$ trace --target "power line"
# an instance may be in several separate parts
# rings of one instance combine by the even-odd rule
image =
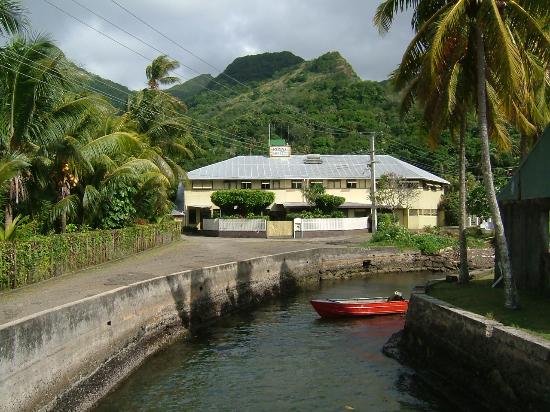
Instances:
[[[48,0],[42,0],[64,14],[72,18],[101,35],[120,45],[130,51],[138,55],[147,61],[150,62],[152,59],[135,50],[130,47],[119,41],[113,37],[95,28],[72,14],[61,8],[56,5]],[[193,119],[200,123],[206,124],[211,127],[218,129],[218,127],[211,125],[206,122],[197,119]],[[227,132],[231,135],[239,137],[240,136]],[[190,118],[190,116],[185,116]]]
[[[48,0],[42,0],[45,2],[67,16],[74,19],[80,23],[93,30],[99,34],[120,45],[130,51],[138,55],[149,62],[154,59],[145,55],[133,49],[127,45],[111,36],[94,27],[72,14]],[[158,48],[126,30],[103,16],[97,13],[76,0],[70,0],[91,13],[114,27],[135,39],[150,48],[160,53],[168,55],[168,53]],[[206,89],[225,99],[227,97],[214,90],[209,88],[205,85],[200,84],[199,87]],[[213,82],[229,90],[233,91],[230,87],[213,79]],[[182,64],[185,67],[197,74],[201,74],[189,66]],[[181,77],[186,78],[186,76],[181,74],[179,71],[175,70]],[[250,86],[243,85],[251,90]],[[278,104],[278,103],[269,98],[271,100],[275,103]]]
[[[160,49],[148,42],[130,32],[103,16],[86,6],[77,0],[71,0],[71,1],[112,26],[157,52],[165,55],[169,55],[169,53],[161,49]],[[200,72],[185,64],[180,62],[177,62],[182,66],[188,69],[196,74],[201,74]],[[202,87],[224,98],[226,97],[215,90],[207,87],[206,85],[199,85]],[[217,84],[231,90],[228,86],[218,82],[213,79],[212,81]],[[184,78],[187,77],[180,73],[176,70],[173,70],[177,73]],[[153,59],[149,58],[146,60],[150,61]]]
[[[213,65],[204,59],[171,38],[156,28],[124,6],[115,0],[111,0],[111,2],[143,24],[170,42],[177,47],[191,55],[219,72],[224,76],[238,84],[252,91],[252,87],[242,82]],[[295,116],[299,116],[303,118],[307,119],[306,123],[316,123],[327,127],[326,123],[314,119],[302,113],[298,112]],[[275,100],[264,94],[265,98],[273,103],[283,107],[287,107],[293,110],[298,111],[294,106],[287,106]],[[328,125],[327,130],[334,130],[347,133],[351,131],[344,129],[335,127]]]
[[[226,141],[241,144],[245,148],[250,148],[245,142],[227,137],[221,134],[192,124],[189,124],[185,126],[196,131],[209,133],[214,135],[214,136]],[[109,97],[120,102],[124,102],[116,97],[102,91],[91,86],[85,86],[74,81],[67,80],[53,74],[52,76],[77,86],[92,91],[105,97]],[[19,63],[33,68],[36,65],[46,68],[48,68],[23,56],[16,56],[32,62],[31,64],[23,62],[17,58],[11,58]],[[20,73],[20,74],[43,84],[47,84],[46,82],[24,73]],[[149,110],[145,110],[148,114],[161,115],[161,112],[148,109]],[[173,128],[188,132],[188,130],[178,126]],[[13,66],[8,67],[0,64],[0,66],[9,69],[13,69],[15,67]],[[153,124],[161,125],[161,123],[153,121]],[[147,120],[142,116],[136,116],[136,117]],[[257,143],[250,140],[250,145]],[[181,116],[179,113],[174,111],[174,112]],[[7,49],[11,52],[13,51]],[[43,55],[43,53],[38,53]]]

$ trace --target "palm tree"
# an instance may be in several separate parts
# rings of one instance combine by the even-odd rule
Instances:
[[[175,76],[171,76],[170,72],[180,67],[179,62],[171,59],[165,55],[161,55],[152,61],[151,65],[147,66],[146,70],[146,74],[148,81],[148,85],[151,90],[157,90],[161,84],[166,85],[177,83],[180,79]]]
[[[14,34],[21,30],[26,24],[25,10],[17,0],[0,0],[0,35],[10,34]]]
[[[62,94],[68,78],[68,73],[60,67],[64,54],[47,39],[42,37],[30,40],[19,36],[13,39],[4,47],[0,49],[0,64],[3,68],[0,72],[0,124],[2,132],[0,136],[0,158],[7,158],[16,154],[24,155],[29,162],[33,157],[40,145],[53,137],[43,129],[48,115]],[[6,228],[11,223],[13,216],[13,206],[19,202],[24,192],[24,177],[21,172],[11,178],[4,214]]]
[[[498,254],[497,263],[504,279],[505,289],[505,307],[517,308],[518,298],[512,276],[509,256],[502,222],[494,188],[489,149],[489,126],[492,122],[491,133],[505,136],[505,131],[494,109],[498,108],[507,115],[508,119],[521,130],[533,127],[525,113],[522,101],[533,98],[526,91],[526,75],[532,64],[523,58],[521,51],[527,50],[546,67],[550,62],[550,43],[546,27],[548,23],[547,2],[534,0],[526,2],[490,0],[387,0],[378,7],[375,22],[382,31],[388,30],[396,12],[414,7],[413,25],[418,31],[409,48],[409,60],[405,63],[415,65],[425,52],[430,62],[429,71],[433,77],[447,72],[450,62],[459,61],[467,54],[473,59],[475,71],[475,81],[467,85],[476,96],[476,108],[482,146],[482,166],[485,186],[495,227],[495,237]],[[486,42],[499,47],[486,48]]]

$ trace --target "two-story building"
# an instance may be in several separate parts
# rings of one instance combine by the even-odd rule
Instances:
[[[189,182],[186,189],[186,216],[185,221],[187,225],[199,225],[202,219],[212,217],[217,208],[211,201],[210,196],[214,191],[226,189],[253,189],[268,190],[275,193],[275,201],[270,207],[269,213],[274,219],[281,218],[288,212],[307,209],[309,206],[304,198],[303,187],[314,184],[322,184],[327,193],[344,197],[346,202],[340,207],[347,217],[362,217],[370,215],[370,155],[290,155],[290,147],[287,152],[278,149],[270,156],[239,156],[194,170],[188,173]],[[407,228],[416,229],[438,225],[438,206],[448,181],[415,166],[388,155],[378,155],[376,159],[376,177],[392,173],[407,181],[410,186],[417,192],[408,208],[400,208],[396,213],[401,223]]]

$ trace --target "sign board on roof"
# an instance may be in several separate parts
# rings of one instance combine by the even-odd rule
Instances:
[[[289,146],[271,146],[270,149],[270,157],[290,157],[291,155],[291,147]]]

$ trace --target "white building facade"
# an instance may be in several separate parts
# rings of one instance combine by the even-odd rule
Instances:
[[[210,196],[214,191],[228,189],[255,189],[272,191],[275,195],[275,201],[270,207],[269,212],[273,219],[283,218],[285,213],[307,209],[309,207],[304,198],[303,188],[317,183],[324,186],[326,193],[344,197],[346,202],[340,207],[346,217],[364,217],[370,215],[371,197],[370,155],[291,155],[278,157],[256,156],[239,156],[194,170],[188,173],[185,198],[186,210],[185,224],[199,227],[202,219],[212,217],[218,208],[211,201]],[[401,224],[410,229],[421,229],[427,226],[435,226],[443,219],[438,214],[438,207],[445,188],[450,183],[433,174],[391,156],[379,155],[376,159],[376,178],[392,173],[405,181],[416,192],[410,204],[395,211]]]

